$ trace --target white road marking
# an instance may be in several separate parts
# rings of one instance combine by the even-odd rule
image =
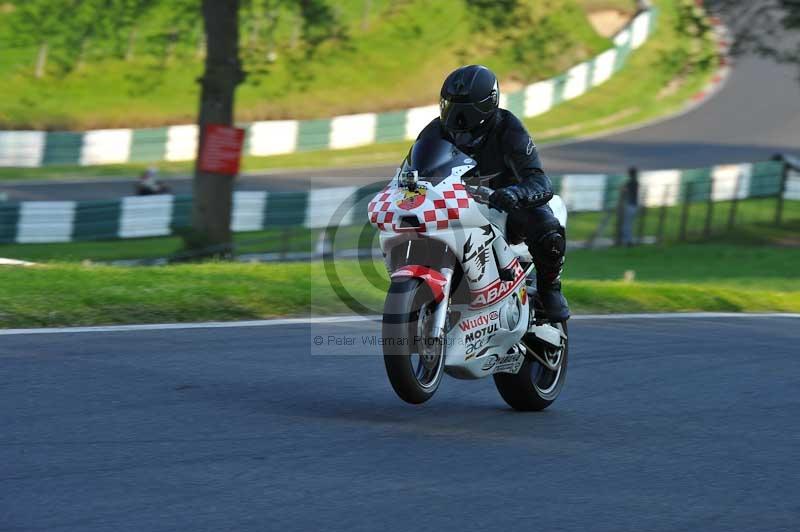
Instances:
[[[280,326],[291,325],[307,325],[333,323],[377,322],[382,318],[378,314],[369,316],[351,316],[305,317],[279,319],[225,322],[207,322],[98,326],[51,328],[11,329],[0,329],[0,336],[52,334],[101,333],[108,332],[154,331],[171,330],[212,329]],[[692,312],[690,313],[659,313],[575,315],[570,321],[622,320],[647,319],[651,320],[670,319],[725,319],[748,318],[789,318],[800,319],[800,313],[734,313],[712,312]]]
[[[710,318],[714,319],[737,318],[800,318],[800,313],[780,313],[776,312],[768,313],[743,313],[721,312],[678,312],[676,313],[656,313],[604,314],[582,315],[573,316],[570,320],[614,320],[637,319],[701,319]]]

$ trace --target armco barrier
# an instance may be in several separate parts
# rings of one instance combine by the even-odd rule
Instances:
[[[191,196],[158,195],[154,196],[128,197],[112,201],[78,202],[40,202],[0,203],[0,243],[34,243],[121,239],[172,235],[190,226]],[[784,164],[779,161],[716,166],[706,169],[650,171],[640,173],[640,204],[644,207],[674,206],[686,202],[715,202],[739,199],[776,197],[783,191],[784,199],[800,201],[800,172],[789,172],[784,183]],[[238,191],[234,193],[232,227],[235,232],[242,232],[291,227],[320,228],[364,224],[367,219],[367,204],[373,195],[385,185],[384,181],[370,186],[325,188],[304,192],[269,193],[265,191]],[[567,175],[553,177],[554,186],[565,201],[570,213],[608,211],[616,206],[624,177],[613,175]]]
[[[0,167],[35,167],[51,165],[91,165],[157,161],[186,161],[195,159],[198,139],[197,125],[180,125],[171,127],[144,129],[114,129],[76,132],[0,131]],[[414,139],[421,129],[439,113],[437,104],[397,112],[357,114],[317,120],[285,120],[256,122],[246,125],[245,153],[254,156],[266,156],[321,149],[337,149],[368,145],[373,143]],[[554,78],[535,83],[515,92],[501,95],[501,105],[519,116],[532,117],[544,113],[560,103],[573,99],[608,80],[624,66],[631,51],[640,47],[654,31],[657,13],[654,9],[641,12],[613,38],[614,47]]]

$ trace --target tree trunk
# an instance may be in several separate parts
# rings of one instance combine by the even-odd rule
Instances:
[[[167,43],[165,48],[164,63],[166,65],[170,65],[174,57],[178,41],[179,36],[177,30],[174,30],[167,35]]]
[[[289,47],[290,49],[295,50],[299,45],[300,39],[302,32],[302,27],[303,19],[301,15],[298,14],[293,16],[293,23],[292,30],[290,38]]]
[[[75,69],[79,71],[82,70],[85,65],[88,45],[88,37],[81,40],[80,48],[77,60]]]
[[[202,7],[207,39],[207,47],[204,76],[199,80],[201,87],[201,98],[199,116],[200,139],[193,186],[193,236],[187,239],[187,246],[198,251],[204,250],[206,255],[224,256],[229,254],[232,248],[231,220],[233,177],[201,171],[199,166],[200,154],[204,139],[204,129],[207,124],[233,125],[234,95],[237,85],[243,81],[244,77],[239,56],[239,37],[238,18],[239,0],[203,0]]]
[[[127,47],[125,55],[125,61],[133,61],[135,53],[135,46],[138,30],[138,26],[133,26],[130,31],[129,36]]]
[[[47,41],[41,43],[38,51],[35,69],[35,78],[42,78],[45,74],[48,51],[49,47]]]
[[[253,48],[257,45],[260,38],[262,17],[260,17],[261,13],[254,13],[252,24],[250,28],[250,32],[248,45]]]
[[[277,55],[275,39],[275,35],[278,19],[278,13],[276,9],[273,8],[268,11],[268,20],[267,51],[266,57],[268,62],[272,63],[277,60]]]
[[[370,17],[372,5],[372,0],[364,0],[362,20],[361,29],[365,31],[369,28]]]
[[[201,24],[196,41],[195,58],[199,60],[204,58],[206,53],[207,45],[207,38],[201,21]]]

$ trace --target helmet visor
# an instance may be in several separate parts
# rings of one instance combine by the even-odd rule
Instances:
[[[498,100],[498,93],[496,89],[491,92],[491,94],[482,100],[475,103],[475,107],[480,111],[484,113],[490,113],[497,108]]]
[[[478,106],[481,102],[479,104],[467,103],[460,103],[442,98],[440,102],[440,116],[443,127],[447,130],[453,132],[466,132],[474,129],[482,123],[493,109],[491,106],[488,111],[482,111]]]

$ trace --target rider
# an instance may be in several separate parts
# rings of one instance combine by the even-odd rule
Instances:
[[[490,180],[489,185],[496,190],[490,198],[490,204],[508,213],[507,231],[509,240],[514,243],[525,242],[533,258],[537,276],[537,290],[546,315],[553,321],[564,321],[570,316],[567,302],[562,294],[560,277],[565,255],[565,230],[547,204],[553,195],[552,183],[544,172],[533,140],[519,119],[507,110],[499,108],[499,88],[497,78],[488,68],[478,65],[469,65],[457,69],[446,78],[441,90],[440,115],[424,128],[418,138],[434,135],[447,139],[468,155],[476,159],[479,175]]]

